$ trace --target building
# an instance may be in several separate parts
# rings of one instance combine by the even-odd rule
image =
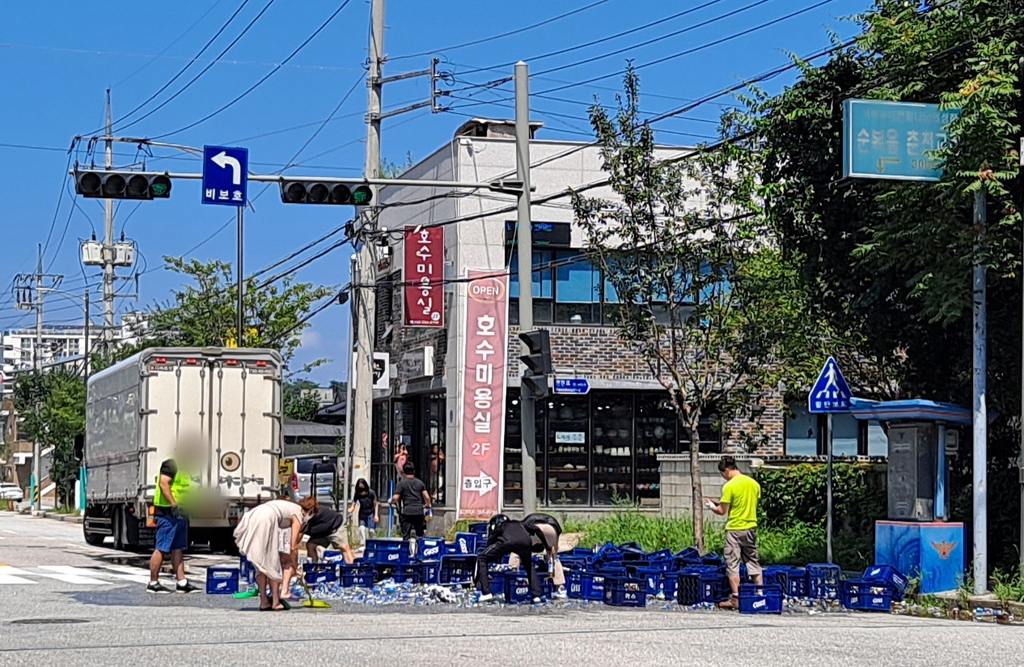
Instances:
[[[42,363],[44,367],[82,357],[86,349],[84,326],[48,325],[43,328],[41,338],[42,344],[40,350]],[[2,332],[3,374],[9,378],[19,372],[32,370],[34,362],[34,350],[36,342],[36,332],[34,328],[23,328]],[[97,327],[90,331],[89,338],[93,346],[102,339],[102,331]]]
[[[466,372],[462,369],[471,334],[467,332],[467,272],[473,269],[508,277],[508,327],[504,361],[504,416],[498,469],[501,508],[512,510],[522,505],[519,421],[518,261],[513,242],[516,222],[513,196],[484,191],[467,196],[442,197],[446,190],[390,186],[382,191],[379,227],[388,230],[388,248],[379,250],[374,350],[388,354],[390,388],[375,390],[372,442],[361,446],[371,465],[371,485],[385,495],[396,476],[394,456],[403,444],[439,506],[454,508],[467,451],[465,433]],[[609,317],[620,305],[597,269],[581,253],[586,238],[574,222],[568,197],[533,205],[534,325],[549,329],[556,378],[586,380],[590,391],[581,395],[555,394],[537,407],[537,505],[554,510],[596,511],[625,501],[650,508],[661,506],[661,457],[690,451],[663,387],[654,380],[644,362],[624,348]],[[403,178],[482,182],[514,177],[515,156],[512,121],[473,119],[458,129],[452,141],[407,171]],[[700,434],[700,450],[711,456],[725,452],[775,457],[787,453],[787,423],[795,429],[803,448],[820,430],[804,416],[789,416],[780,395],[763,397],[759,419],[765,437],[752,446],[753,419],[740,417],[723,424],[716,414],[706,415]],[[603,179],[599,149],[591,144],[531,139],[533,200]],[[686,147],[664,147],[658,150],[665,158],[687,153]],[[590,190],[592,196],[615,198],[608,186]],[[429,288],[417,289],[414,283],[427,277]]]

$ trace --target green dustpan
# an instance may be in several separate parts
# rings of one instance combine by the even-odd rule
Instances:
[[[253,587],[246,591],[241,591],[232,595],[236,599],[249,599],[254,597],[258,597],[259,594],[258,589]]]

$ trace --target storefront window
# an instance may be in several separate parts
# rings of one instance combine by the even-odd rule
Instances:
[[[678,420],[668,398],[654,394],[641,394],[637,396],[636,419],[636,484],[637,498],[640,505],[660,503],[660,478],[658,454],[678,453],[678,440],[677,436]]]
[[[612,505],[618,501],[634,501],[633,464],[634,445],[633,432],[633,394],[603,394],[594,396],[592,404],[593,430],[593,461],[594,505]]]
[[[548,413],[547,426],[547,475],[546,479],[547,503],[552,506],[567,505],[586,505],[590,503],[589,474],[590,451],[589,444],[589,396],[559,396],[550,398],[547,402]]]
[[[518,390],[510,388],[506,406],[505,444],[504,455],[504,505],[508,507],[521,507],[523,503],[522,472],[521,403]],[[542,403],[537,405],[536,416],[537,444],[536,466],[537,474],[537,504],[543,506],[544,490],[544,407]]]
[[[791,414],[786,417],[785,432],[786,436],[785,445],[785,454],[792,456],[814,456],[818,454],[819,429],[817,414],[810,414],[806,406],[798,405],[792,405],[790,408]]]

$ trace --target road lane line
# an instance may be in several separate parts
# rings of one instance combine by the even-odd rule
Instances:
[[[21,585],[34,585],[38,583],[15,575],[26,575],[30,573],[13,567],[5,565],[0,565],[0,585],[16,584]]]
[[[86,576],[84,575],[93,573],[88,570],[67,566],[38,566],[36,570],[44,570],[47,572],[39,572],[38,575],[72,584],[103,585],[109,585],[110,582]],[[45,573],[52,572],[52,574]]]
[[[134,582],[148,584],[150,581],[150,576],[144,570],[106,565],[99,566],[105,571],[101,573],[103,575]]]

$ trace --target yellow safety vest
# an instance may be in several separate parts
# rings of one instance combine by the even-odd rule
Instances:
[[[187,494],[191,487],[192,482],[191,477],[179,468],[171,482],[170,488],[172,497],[176,505],[180,504],[183,497]],[[163,497],[162,491],[160,485],[160,476],[159,472],[156,478],[156,490],[154,500],[154,505],[160,507],[170,507],[171,503]]]

